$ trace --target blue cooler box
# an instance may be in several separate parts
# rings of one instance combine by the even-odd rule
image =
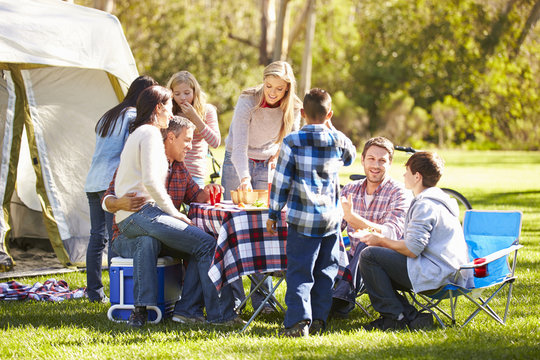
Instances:
[[[158,289],[157,307],[148,307],[148,321],[152,323],[157,323],[163,318],[172,316],[175,303],[179,299],[181,294],[182,271],[181,262],[170,257],[158,258],[157,267],[158,281],[156,285]],[[133,292],[133,260],[130,258],[114,257],[111,261],[111,265],[109,270],[110,278],[110,297],[111,307],[107,314],[109,319],[115,321],[127,321],[133,308],[134,301]]]

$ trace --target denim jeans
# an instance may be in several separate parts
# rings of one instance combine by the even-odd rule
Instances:
[[[332,290],[338,271],[339,243],[339,233],[323,237],[308,237],[299,233],[289,225],[286,250],[287,254],[287,271],[286,275],[287,285],[285,300],[287,307],[284,322],[284,327],[289,328],[300,321],[307,320],[311,322],[316,319],[326,322],[332,303]]]
[[[115,252],[123,258],[133,258],[133,284],[134,306],[157,306],[158,289],[156,284],[158,283],[157,268],[157,261],[161,246],[159,241],[150,236],[141,236],[134,238],[128,238],[121,233],[112,243],[112,247]]]
[[[110,260],[114,256],[109,239],[112,237],[113,214],[104,211],[101,206],[101,201],[104,191],[100,192],[92,192],[86,193],[88,200],[90,212],[91,227],[90,232],[90,237],[87,249],[86,256],[87,284],[87,293],[90,301],[99,301],[105,297],[102,281],[102,257],[106,244],[109,243],[108,250],[108,263],[110,266]]]
[[[232,294],[229,287],[225,287],[220,296],[215,287],[208,276],[208,272],[215,252],[216,241],[213,237],[197,227],[188,224],[167,214],[154,204],[146,204],[143,208],[122,221],[118,225],[120,232],[129,239],[134,239],[144,236],[151,236],[167,247],[184,252],[190,255],[189,263],[184,280],[184,288],[181,299],[175,304],[175,313],[191,317],[199,315],[195,313],[189,313],[191,304],[200,299],[200,293],[195,291],[190,293],[190,289],[201,288],[203,298],[209,322],[224,322],[237,317],[234,312]],[[134,257],[134,267],[138,265]]]
[[[369,246],[364,249],[360,255],[359,269],[361,274],[372,305],[375,310],[385,317],[396,319],[402,313],[409,321],[414,319],[417,312],[415,308],[407,301],[405,297],[396,292],[398,290],[408,290],[412,288],[407,269],[407,257],[393,250],[381,247]]]
[[[225,200],[231,200],[230,190],[236,190],[240,184],[240,180],[231,159],[231,153],[226,150],[222,167],[221,184],[224,188],[224,192],[223,196]],[[253,189],[257,189],[264,190],[268,189],[268,161],[260,162],[256,162],[252,160],[248,160],[249,170],[251,178],[252,178],[251,183]],[[245,295],[241,276],[239,279],[231,283],[232,290],[236,305],[237,306],[245,299]],[[257,309],[265,298],[261,293],[257,292],[251,296],[253,309]],[[269,276],[263,285],[268,289],[272,287],[272,280]],[[258,282],[265,276],[256,274],[254,276]],[[252,282],[251,287],[252,291],[255,286]]]

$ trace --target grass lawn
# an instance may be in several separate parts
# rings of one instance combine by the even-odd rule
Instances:
[[[444,151],[440,153],[446,161],[446,170],[440,185],[456,189],[466,196],[476,209],[518,209],[524,212],[521,243],[526,246],[519,252],[516,281],[507,326],[501,326],[481,313],[465,329],[453,328],[416,332],[365,332],[360,326],[371,321],[356,308],[348,320],[331,320],[326,334],[305,339],[281,339],[276,336],[283,319],[283,314],[261,315],[245,334],[239,335],[234,328],[221,328],[209,326],[182,326],[168,319],[157,325],[149,325],[141,330],[132,330],[125,325],[110,322],[106,317],[108,304],[90,304],[86,299],[64,301],[64,303],[0,302],[0,358],[94,359],[141,358],[172,359],[180,358],[211,359],[307,358],[328,359],[440,358],[519,359],[531,359],[540,357],[540,322],[538,314],[540,310],[540,247],[540,152],[484,152]],[[85,273],[70,273],[56,277],[66,280],[72,288],[85,286]],[[397,153],[392,170],[392,175],[401,180],[406,154]],[[353,167],[344,168],[342,183],[346,183],[349,174],[362,172],[359,158]],[[17,280],[26,284],[47,280],[44,276]],[[466,310],[473,309],[467,305],[458,312],[462,320]],[[504,302],[496,300],[494,308],[501,309]],[[214,152],[221,163],[223,150]],[[283,299],[285,286],[281,286],[278,297]],[[247,319],[253,310],[249,307],[243,317]],[[366,295],[360,299],[366,306],[369,302]],[[108,289],[108,274],[104,272],[104,280]]]

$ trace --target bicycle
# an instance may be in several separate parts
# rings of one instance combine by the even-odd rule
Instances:
[[[469,210],[473,208],[467,198],[457,191],[453,189],[447,188],[441,188],[441,190],[457,201],[460,208],[460,214],[464,214],[464,210]],[[405,152],[409,154],[412,154],[419,151],[411,147],[395,146],[394,147],[395,150]],[[357,174],[352,174],[349,178],[354,181],[355,180],[360,180],[365,178],[365,175]]]
[[[213,171],[210,175],[210,183],[214,184],[216,181],[216,179],[220,177],[221,171],[221,166],[214,156],[210,149],[208,149],[208,152],[207,156],[210,157]]]

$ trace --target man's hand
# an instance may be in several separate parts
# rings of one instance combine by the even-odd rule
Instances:
[[[353,211],[353,207],[352,194],[348,194],[348,196],[347,197],[341,196],[340,199],[342,208],[344,213],[344,217],[346,221],[351,215]]]
[[[217,184],[207,184],[203,189],[206,196],[206,198],[204,202],[210,202],[210,198],[212,194],[223,193],[224,193],[225,190],[224,189],[221,185]]]
[[[266,225],[267,230],[271,235],[275,235],[277,232],[277,223],[275,220],[269,219],[268,218]]]
[[[146,199],[144,197],[138,196],[136,192],[131,192],[126,194],[119,198],[112,196],[108,196],[105,200],[105,204],[108,210],[113,213],[119,210],[123,210],[127,211],[136,212],[140,210],[142,206],[146,203]]]

